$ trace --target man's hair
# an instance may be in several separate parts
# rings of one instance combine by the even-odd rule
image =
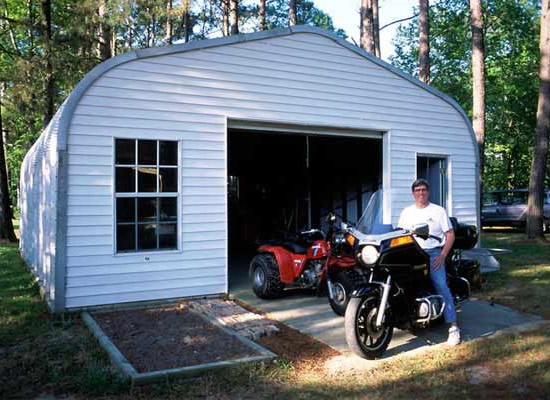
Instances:
[[[429,184],[427,180],[422,178],[419,178],[414,181],[411,188],[411,190],[413,193],[415,189],[420,186],[425,186],[429,191]]]

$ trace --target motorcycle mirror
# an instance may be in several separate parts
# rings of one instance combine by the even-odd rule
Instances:
[[[428,224],[418,224],[413,226],[413,232],[417,235],[423,237],[421,236],[428,237],[429,235],[429,228]]]
[[[329,223],[333,223],[336,222],[336,215],[334,213],[330,212],[327,216],[327,220]]]

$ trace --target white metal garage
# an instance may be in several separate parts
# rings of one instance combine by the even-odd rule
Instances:
[[[434,168],[441,180],[438,201],[446,206],[450,215],[479,226],[476,142],[467,116],[452,99],[331,34],[315,28],[300,26],[282,30],[256,33],[154,49],[139,50],[112,59],[94,68],[70,95],[24,160],[21,182],[21,252],[29,266],[39,278],[51,308],[56,312],[100,305],[226,293],[228,264],[228,132],[244,130],[250,133],[288,133],[305,136],[360,137],[375,139],[380,143],[381,180],[384,192],[384,223],[396,222],[402,208],[411,203],[410,184],[418,174],[433,174]]]

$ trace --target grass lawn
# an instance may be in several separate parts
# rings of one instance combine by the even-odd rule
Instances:
[[[416,357],[389,360],[374,370],[330,375],[317,360],[288,360],[283,357],[269,363],[251,365],[207,375],[192,381],[172,381],[152,386],[131,388],[118,380],[105,355],[77,317],[53,318],[39,297],[37,287],[19,259],[17,247],[4,245],[0,249],[0,398],[35,398],[39,396],[57,396],[61,398],[174,399],[320,399],[348,398],[375,399],[409,399],[416,398],[437,399],[550,398],[550,329],[546,328],[520,335],[511,335],[479,340]],[[499,257],[503,270],[488,276],[486,287],[474,295],[550,318],[550,245],[525,243],[521,234],[513,233],[484,234],[484,247],[511,248],[515,253]]]

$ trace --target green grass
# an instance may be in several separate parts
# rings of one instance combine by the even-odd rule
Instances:
[[[31,275],[25,271],[25,267],[18,254],[18,248],[14,245],[0,245],[0,398],[32,398],[42,393],[73,393],[86,395],[100,393],[115,393],[120,389],[121,383],[112,369],[104,353],[76,316],[53,317],[39,295],[38,287]]]
[[[362,371],[345,368],[337,373],[328,373],[316,359],[296,364],[285,359],[234,368],[206,375],[192,381],[172,380],[160,384],[132,388],[118,380],[103,352],[77,316],[53,317],[39,297],[37,286],[19,258],[17,246],[0,246],[0,398],[36,398],[40,396],[77,399],[85,398],[126,399],[341,399],[460,399],[493,398],[505,399],[526,398],[550,398],[550,327],[519,335],[508,335],[466,343],[456,348],[447,348],[414,357],[388,360],[372,370]],[[499,256],[503,270],[489,275],[486,287],[476,295],[548,317],[550,310],[549,300],[550,246],[538,243],[525,243],[521,234],[484,234],[484,246],[513,249],[515,253]]]
[[[524,234],[515,232],[507,233],[482,233],[483,247],[488,248],[502,248],[512,250],[512,254],[504,254],[497,256],[501,266],[501,270],[487,275],[487,282],[484,289],[479,295],[484,298],[526,312],[538,314],[550,320],[550,243],[526,242]]]

